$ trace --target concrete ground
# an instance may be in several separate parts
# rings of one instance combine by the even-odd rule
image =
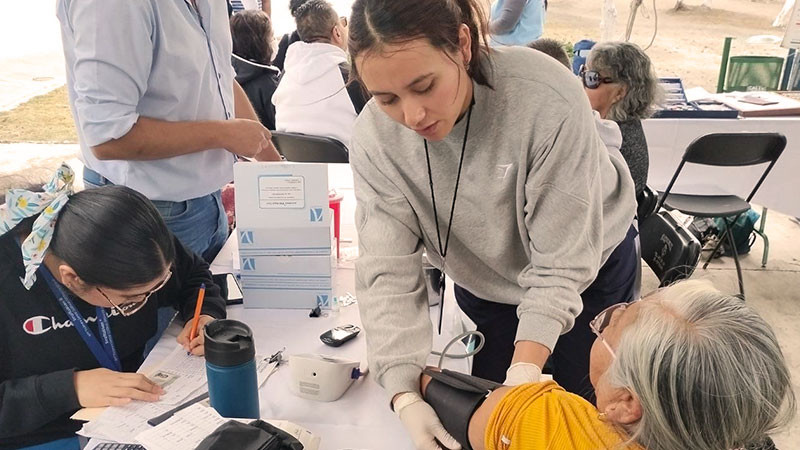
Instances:
[[[775,211],[769,211],[766,226],[766,231],[770,240],[770,252],[766,268],[761,268],[763,241],[758,238],[750,253],[741,257],[747,302],[755,308],[774,328],[792,373],[795,393],[800,400],[800,314],[800,221]],[[52,172],[62,161],[66,161],[76,170],[77,176],[76,188],[82,188],[81,176],[82,166],[77,157],[79,150],[78,145],[20,144],[2,144],[0,148],[0,190],[27,183],[42,183],[48,179]],[[710,279],[719,289],[733,293],[738,292],[736,273],[732,257],[715,259],[705,271],[699,267],[692,276]],[[787,428],[774,435],[774,439],[780,450],[800,449],[800,414]],[[648,267],[644,264],[642,293],[646,293],[658,287],[658,281]],[[762,209],[756,205],[757,212]]]

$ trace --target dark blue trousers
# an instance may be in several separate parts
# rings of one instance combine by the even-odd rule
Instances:
[[[600,270],[594,282],[581,294],[583,309],[576,319],[572,329],[560,337],[548,362],[553,372],[554,380],[568,391],[582,396],[590,401],[594,401],[594,390],[589,380],[589,355],[595,337],[588,324],[600,311],[613,304],[632,301],[637,261],[634,241],[637,231],[631,226],[626,237],[612,253]],[[479,298],[456,284],[455,297],[460,307],[486,337],[486,342],[482,351],[474,357],[472,375],[502,383],[513,356],[515,339],[519,321],[516,314],[517,306],[498,303]]]

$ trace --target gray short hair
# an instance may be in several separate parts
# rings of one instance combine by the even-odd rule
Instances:
[[[633,440],[649,450],[684,449],[735,449],[760,440],[769,433],[787,424],[793,417],[796,407],[789,371],[773,330],[759,315],[739,299],[719,292],[709,282],[701,280],[679,283],[656,293],[653,299],[642,303],[636,320],[623,332],[615,358],[606,375],[611,386],[628,388],[638,398],[642,406],[642,419],[627,429]]]
[[[660,88],[649,57],[635,44],[624,42],[605,42],[595,45],[591,50],[587,62],[591,69],[601,72],[603,76],[609,77],[627,87],[627,92],[623,99],[613,105],[610,110],[607,118],[618,122],[633,119],[644,119],[652,115],[654,105],[658,102],[660,95]]]

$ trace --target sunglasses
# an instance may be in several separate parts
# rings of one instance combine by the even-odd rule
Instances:
[[[122,316],[127,317],[131,316],[143,308],[151,296],[165,286],[172,276],[173,272],[172,266],[170,266],[169,272],[162,282],[157,287],[142,295],[143,296],[142,300],[131,302],[120,303],[118,304],[112,301],[110,297],[99,287],[96,288],[101,295],[109,302],[113,308],[119,312]]]
[[[602,335],[602,333],[610,324],[615,311],[623,311],[629,307],[633,302],[626,302],[612,305],[600,312],[589,324],[590,329],[595,333],[614,358],[617,358],[614,351]]]
[[[599,72],[591,70],[586,70],[586,66],[582,65],[580,69],[579,75],[581,79],[584,86],[589,89],[596,89],[602,84],[609,84],[615,82],[612,78],[608,77],[602,77]]]

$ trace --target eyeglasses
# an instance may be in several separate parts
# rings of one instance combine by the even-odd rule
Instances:
[[[607,84],[616,82],[612,78],[608,77],[602,77],[599,72],[591,70],[586,70],[586,66],[582,65],[580,69],[579,75],[581,79],[584,86],[589,89],[596,89],[603,83]]]
[[[348,17],[344,16],[340,16],[339,19],[340,23],[343,27],[347,27],[348,25]]]
[[[614,312],[618,310],[623,311],[633,303],[631,302],[625,302],[612,305],[600,312],[589,324],[590,329],[595,333],[615,359],[616,355],[614,351],[602,335],[602,333],[608,326],[611,322]]]
[[[110,303],[113,308],[119,312],[122,316],[127,317],[131,316],[143,308],[150,297],[165,286],[172,276],[172,266],[170,266],[169,272],[162,282],[155,288],[144,294],[142,300],[131,302],[116,304],[110,298],[101,288],[97,287],[98,292]]]

